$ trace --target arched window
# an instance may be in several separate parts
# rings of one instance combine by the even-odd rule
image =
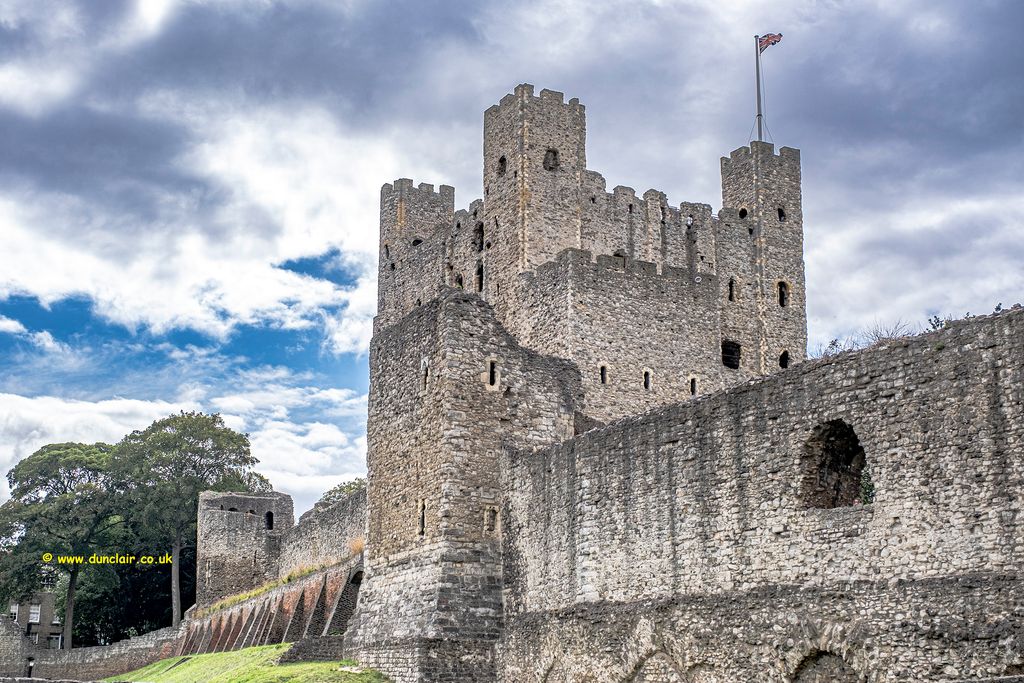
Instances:
[[[736,283],[734,278],[730,278],[728,285],[728,302],[736,301]]]
[[[804,447],[802,462],[803,474],[803,499],[806,507],[828,509],[870,503],[874,501],[874,487],[867,468],[865,452],[854,429],[845,420],[835,419],[818,425],[812,432]]]
[[[544,170],[555,171],[559,168],[559,152],[555,149],[548,149],[545,154],[543,165]]]
[[[690,394],[695,396],[697,393],[697,378],[690,378],[689,382]]]
[[[778,284],[778,302],[780,307],[785,307],[789,305],[790,297],[790,290],[789,286],[786,282],[780,281]]]
[[[267,530],[273,530],[274,526],[274,515],[272,511],[269,511],[264,514],[265,520],[265,526]]]
[[[783,351],[779,358],[779,366],[784,369],[789,367],[790,362],[790,356],[788,351]]]
[[[742,348],[739,343],[731,340],[723,340],[721,345],[722,357],[722,362],[725,367],[732,369],[740,369]]]
[[[497,382],[497,370],[496,361],[490,360],[488,366],[488,382],[489,386],[495,386]]]
[[[477,265],[476,276],[476,291],[481,294],[484,290],[484,266],[481,260]]]
[[[652,386],[651,379],[651,371],[644,371],[643,376],[643,386],[646,391],[650,391]]]
[[[778,218],[779,222],[784,222],[786,219],[786,214],[784,208],[780,206],[777,210]]]
[[[478,222],[475,227],[474,232],[474,244],[477,252],[482,252],[484,249],[484,226],[483,222]]]
[[[385,243],[384,248],[384,255],[386,260],[391,258],[390,257],[390,252],[389,245]]]
[[[498,161],[497,166],[497,176],[505,176],[507,169],[507,161],[505,156],[501,156]]]
[[[602,365],[600,368],[600,384],[607,384],[608,375],[606,366]]]

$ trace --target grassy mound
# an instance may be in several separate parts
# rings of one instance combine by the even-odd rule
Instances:
[[[285,664],[276,665],[276,661],[292,644],[279,644],[249,648],[233,651],[171,658],[159,661],[136,671],[104,679],[113,682],[126,681],[152,683],[380,683],[388,680],[380,674],[372,671],[359,669],[353,662],[320,662]]]

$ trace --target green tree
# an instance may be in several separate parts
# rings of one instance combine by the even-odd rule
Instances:
[[[123,479],[131,491],[137,516],[156,542],[169,543],[172,551],[171,580],[171,619],[173,627],[179,624],[182,612],[180,570],[181,552],[187,541],[195,536],[199,492],[206,490],[270,491],[267,480],[249,469],[258,461],[250,454],[249,437],[226,427],[220,415],[194,412],[182,412],[155,422],[144,430],[133,432],[122,439],[114,449],[112,466],[118,477]]]
[[[119,491],[108,470],[112,447],[106,444],[60,443],[45,446],[21,461],[7,474],[12,498],[0,507],[0,581],[0,600],[23,599],[40,588],[47,575],[59,570],[67,573],[64,603],[63,640],[65,649],[71,649],[76,590],[81,573],[89,568],[88,564],[59,564],[56,556],[85,557],[109,547],[116,539],[116,531],[124,522],[115,509]],[[43,556],[48,553],[55,557],[48,563],[44,562]]]
[[[341,483],[337,485],[325,492],[316,504],[317,507],[324,507],[332,505],[343,499],[352,493],[366,487],[366,479],[361,477],[350,481]]]

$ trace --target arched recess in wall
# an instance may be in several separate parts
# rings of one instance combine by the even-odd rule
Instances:
[[[686,683],[725,683],[727,679],[720,676],[711,666],[704,664],[698,664],[689,668],[686,672],[685,679]]]
[[[685,679],[676,666],[672,659],[662,652],[655,652],[642,661],[631,675],[624,679],[624,683],[685,683]]]
[[[852,667],[847,664],[843,658],[831,652],[817,651],[806,657],[797,668],[792,679],[793,683],[857,683],[860,679]]]
[[[853,427],[842,419],[835,419],[820,424],[813,429],[810,436],[805,443],[801,460],[802,472],[802,497],[805,507],[827,509],[872,503],[874,499],[874,486],[872,482],[864,449]]]
[[[351,574],[337,601],[329,622],[325,628],[324,635],[341,635],[346,632],[351,618],[357,605],[359,592],[364,576],[361,566]]]

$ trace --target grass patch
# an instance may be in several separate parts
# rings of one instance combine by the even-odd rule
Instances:
[[[206,608],[198,609],[191,615],[191,619],[200,619],[216,612],[236,605],[249,599],[268,592],[273,589],[309,575],[315,572],[340,564],[341,560],[337,562],[301,567],[289,573],[285,577],[268,582],[248,591],[231,595],[222,599]]]
[[[277,659],[290,647],[290,643],[247,648],[234,651],[177,657],[161,660],[136,671],[111,677],[103,680],[111,682],[186,683],[383,683],[388,680],[382,674],[369,670],[361,670],[353,661],[276,664]]]

